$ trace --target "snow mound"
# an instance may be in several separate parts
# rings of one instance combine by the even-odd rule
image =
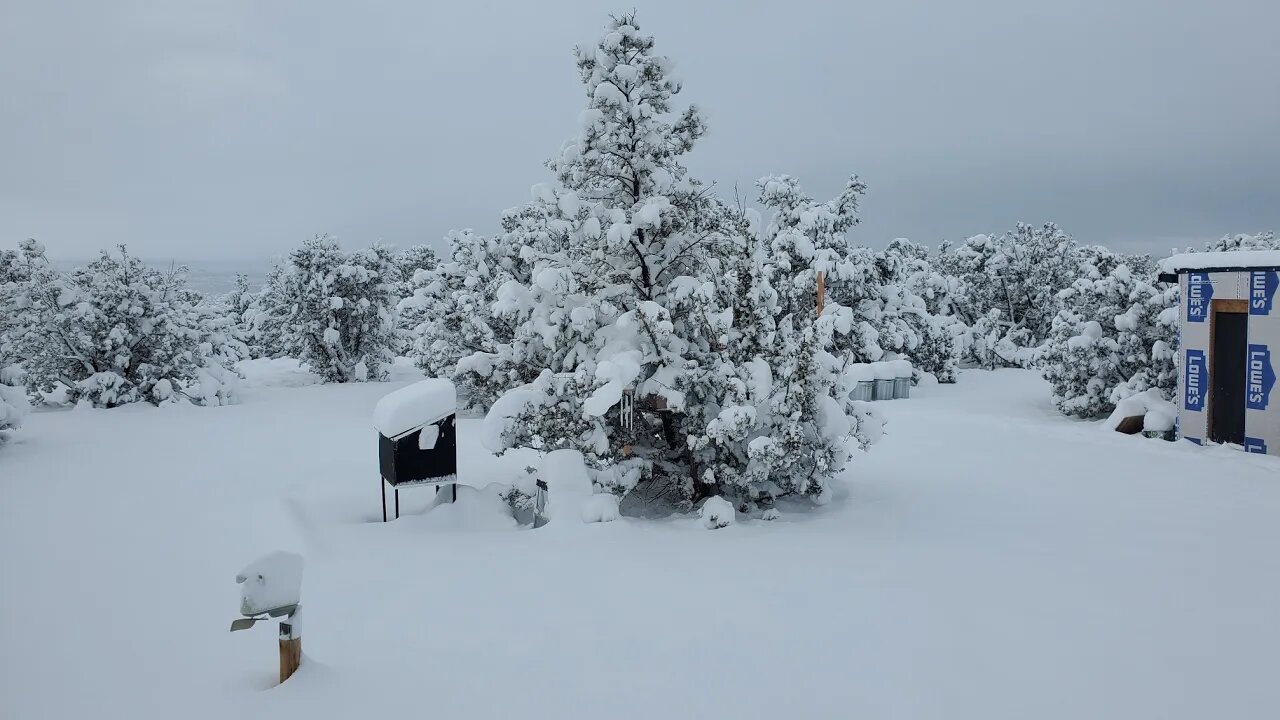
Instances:
[[[456,485],[456,498],[450,503],[451,491],[447,485],[441,486],[429,510],[416,521],[428,529],[447,531],[478,531],[515,529],[518,525],[503,495],[510,487],[501,483],[492,483],[482,488],[462,485]]]
[[[584,523],[591,523],[611,522],[619,519],[619,497],[611,493],[599,493],[591,496],[582,503],[580,514]]]
[[[1161,261],[1160,266],[1161,272],[1168,273],[1215,268],[1230,269],[1238,269],[1268,267],[1280,267],[1280,250],[1238,250],[1234,251],[1188,253],[1174,255]]]
[[[870,382],[876,380],[876,374],[871,364],[867,363],[852,363],[846,367],[843,373],[845,382],[851,387],[854,384],[861,382]]]
[[[722,497],[712,497],[705,501],[699,512],[701,522],[706,529],[720,529],[734,524],[736,517],[736,511],[733,505]]]
[[[888,361],[878,361],[870,364],[875,379],[880,380],[896,379],[898,377],[896,368],[892,362]]]
[[[323,381],[320,376],[304,368],[298,360],[291,358],[259,358],[238,362],[236,368],[245,379],[246,384],[256,387],[296,387],[319,384]]]
[[[1149,432],[1167,432],[1173,430],[1177,412],[1175,406],[1164,398],[1156,387],[1118,401],[1115,409],[1103,424],[1104,430],[1113,431],[1128,417],[1140,416],[1144,418],[1143,430]]]
[[[434,378],[420,381],[384,396],[376,405],[373,415],[373,425],[382,435],[393,438],[456,412],[457,396],[453,383],[445,379]]]
[[[236,581],[241,584],[241,613],[245,615],[257,615],[274,609],[299,604],[303,562],[303,557],[295,553],[277,551],[261,557],[248,565],[236,576]]]

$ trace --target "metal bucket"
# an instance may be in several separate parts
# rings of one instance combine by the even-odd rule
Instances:
[[[859,381],[850,393],[850,399],[857,401],[870,401],[874,399],[874,381]]]
[[[873,400],[890,400],[894,399],[894,391],[895,379],[878,379],[874,381],[874,387]]]
[[[900,399],[909,398],[910,394],[911,381],[911,377],[898,377],[893,380],[893,399]]]

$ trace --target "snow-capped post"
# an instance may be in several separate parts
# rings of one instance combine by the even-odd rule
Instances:
[[[456,388],[450,380],[435,378],[418,382],[384,396],[376,405],[372,421],[379,434],[379,459],[381,480],[383,521],[387,521],[385,489],[387,484],[392,485],[395,495],[395,517],[399,518],[399,490],[402,486],[431,484],[445,487],[444,503],[456,500],[457,459],[456,440]]]
[[[245,617],[233,621],[230,628],[232,632],[250,628],[260,620],[283,617],[279,625],[279,677],[282,684],[299,668],[301,660],[301,635],[298,623],[303,557],[294,553],[278,551],[264,556],[249,564],[237,575],[236,580],[241,586],[241,612]]]

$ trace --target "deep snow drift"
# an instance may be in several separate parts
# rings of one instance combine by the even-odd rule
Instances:
[[[401,367],[394,382],[321,387],[285,362],[254,362],[242,405],[36,412],[0,457],[0,717],[79,720],[98,716],[165,719],[410,717],[471,718],[1147,718],[1270,717],[1280,713],[1280,624],[1274,621],[1280,593],[1280,462],[1273,458],[1118,435],[1053,413],[1046,384],[1026,371],[964,372],[957,386],[915,387],[912,399],[879,404],[889,420],[884,440],[855,461],[835,502],[803,513],[784,506],[776,522],[746,519],[710,532],[697,515],[665,521],[585,522],[609,511],[593,507],[576,520],[563,513],[539,530],[517,529],[487,493],[420,514],[433,500],[429,486],[401,492],[403,519],[382,525],[371,413],[378,399],[413,378]],[[277,549],[304,554],[305,665],[289,683],[275,688],[275,623],[231,635],[226,628],[240,608],[235,574],[256,557]],[[495,459],[482,448],[479,420],[459,421],[459,476],[473,486],[510,481],[538,460],[526,454]]]

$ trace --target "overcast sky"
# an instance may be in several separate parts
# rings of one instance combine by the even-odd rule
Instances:
[[[638,8],[641,25],[676,62],[686,87],[679,99],[702,106],[711,129],[690,160],[694,173],[729,193],[765,174],[789,172],[820,198],[836,192],[846,175],[857,172],[870,187],[854,238],[874,246],[901,235],[930,245],[1028,222],[1056,221],[1082,241],[1153,252],[1223,234],[1280,227],[1280,1],[1182,0],[895,2],[710,2],[629,0],[621,5],[560,0],[506,2],[201,0],[193,2],[4,0],[0,8],[0,246],[36,236],[55,257],[81,257],[123,241],[140,256],[186,260],[252,260],[273,257],[314,233],[335,233],[346,245],[437,243],[450,228],[496,229],[499,211],[527,200],[530,185],[549,179],[541,164],[572,132],[584,103],[570,49],[598,34],[610,9]]]

